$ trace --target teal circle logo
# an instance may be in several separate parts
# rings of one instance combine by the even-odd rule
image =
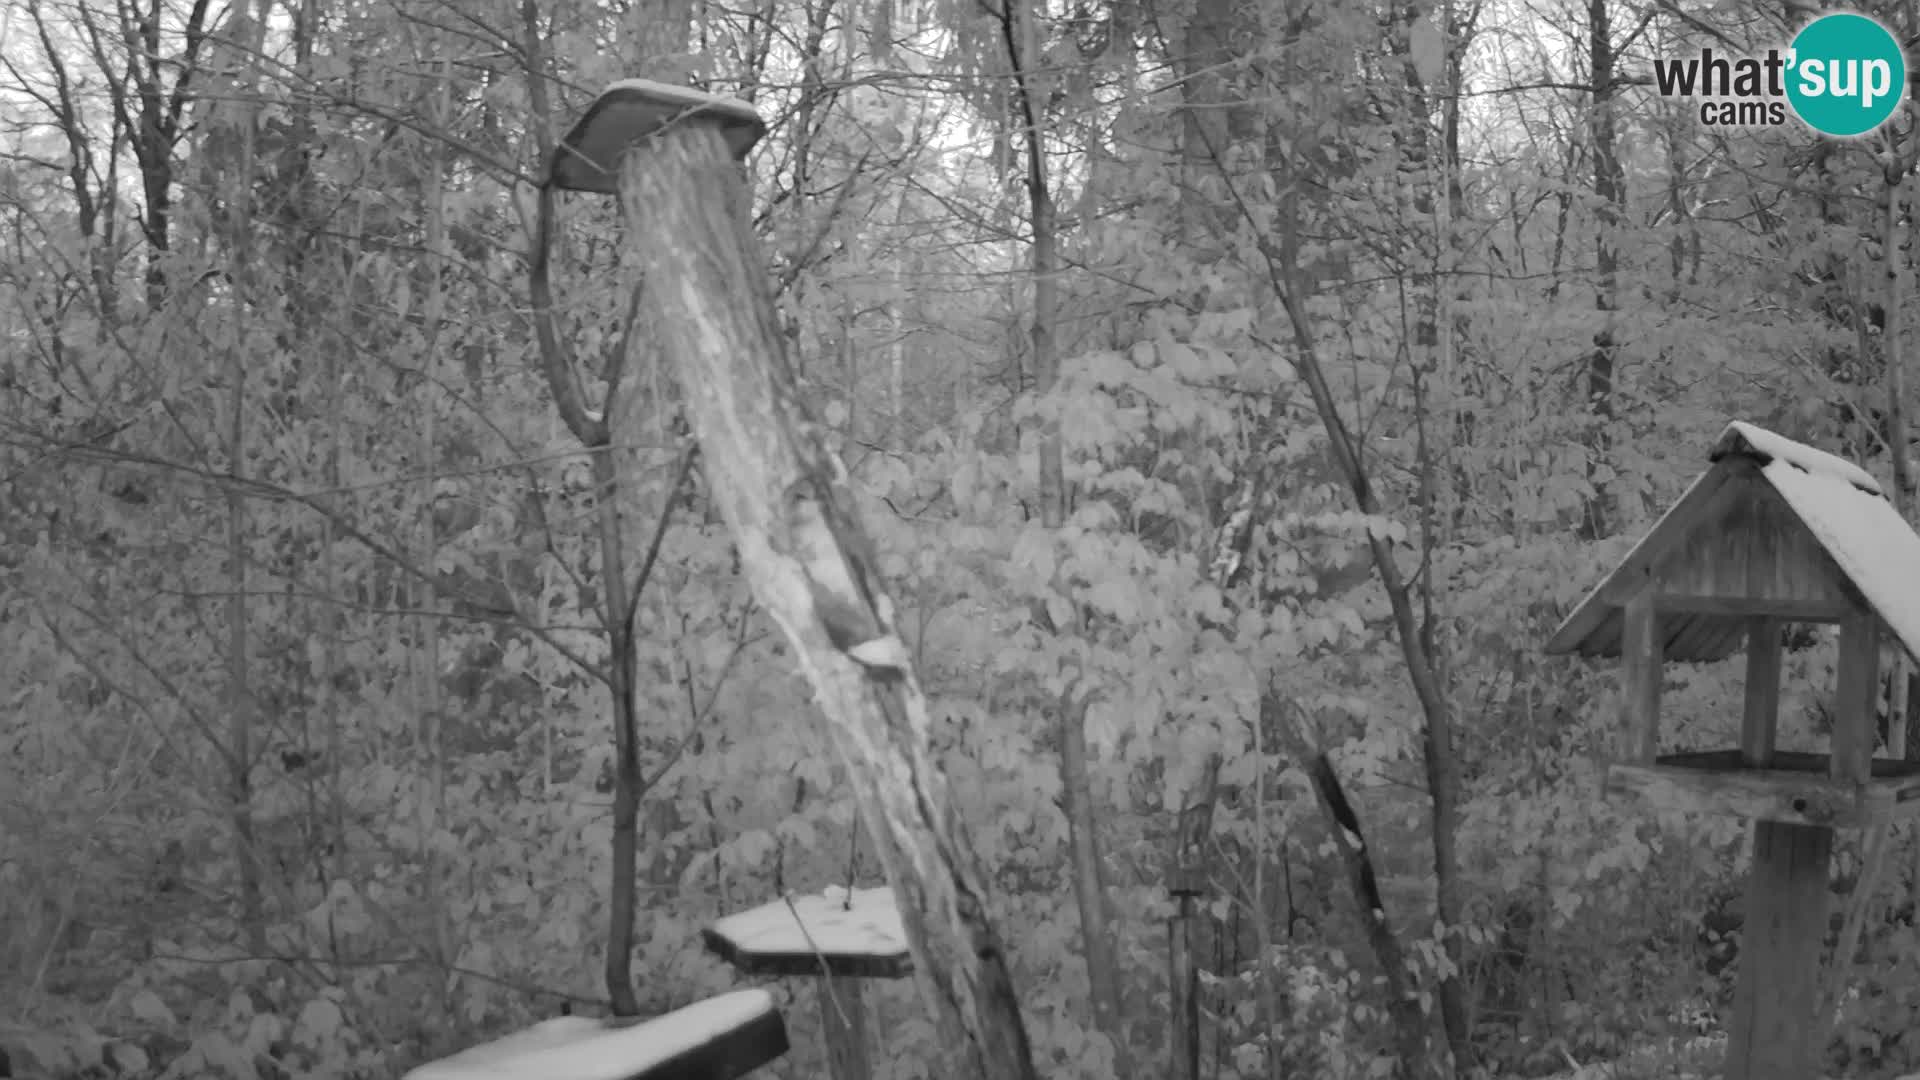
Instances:
[[[1884,123],[1904,98],[1908,72],[1903,51],[1894,36],[1876,20],[1854,13],[1835,13],[1822,16],[1807,24],[1792,41],[1788,62],[1790,70],[1786,91],[1790,104],[1802,121],[1823,134],[1847,138],[1868,133]]]

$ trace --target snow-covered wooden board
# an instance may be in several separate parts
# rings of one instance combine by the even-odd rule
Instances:
[[[1895,509],[1876,478],[1847,460],[1737,420],[1729,425],[1714,451],[1715,460],[1729,452],[1748,451],[1768,459],[1762,467],[1763,474],[1810,530],[1910,654],[1920,661],[1920,591],[1914,584],[1920,577],[1920,537]]]
[[[1911,655],[1920,660],[1920,538],[1885,497],[1792,466],[1778,457],[1762,468],[1765,475]]]
[[[1883,495],[1884,491],[1876,479],[1859,466],[1835,455],[1786,438],[1773,432],[1742,421],[1734,421],[1726,428],[1709,459],[1717,461],[1727,453],[1743,449],[1788,465],[1811,476],[1837,479],[1870,494]]]
[[[778,975],[817,975],[829,973],[837,976],[899,978],[912,971],[904,930],[891,888],[848,890],[836,887],[821,894],[781,899],[716,921],[702,932],[708,948],[747,974]]]
[[[617,192],[621,157],[632,146],[674,122],[698,117],[719,126],[736,158],[743,158],[766,131],[765,123],[750,104],[739,99],[646,79],[627,79],[612,83],[599,95],[561,141],[550,164],[550,182],[561,189],[608,194]]]
[[[768,991],[746,990],[718,996],[648,1020],[630,1024],[576,1017],[558,1018],[409,1071],[406,1080],[734,1080],[783,1055],[788,1047],[784,1022]]]

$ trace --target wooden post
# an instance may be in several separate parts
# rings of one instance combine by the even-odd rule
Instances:
[[[1756,823],[1753,858],[1739,958],[1740,971],[1729,1038],[1726,1080],[1811,1080],[1816,1074],[1816,1047],[1811,1036],[1819,979],[1819,963],[1827,919],[1828,870],[1833,833],[1830,828],[1763,821]]]
[[[1176,823],[1175,847],[1168,889],[1178,905],[1169,927],[1170,1020],[1172,1027],[1170,1076],[1176,1080],[1198,1080],[1200,1063],[1200,1011],[1198,965],[1194,948],[1194,930],[1199,917],[1198,898],[1206,895],[1211,886],[1207,863],[1207,839],[1210,833],[1217,775],[1213,775],[1201,786],[1202,795],[1183,806]]]
[[[1741,745],[1743,764],[1750,768],[1767,768],[1771,764],[1776,732],[1782,656],[1779,621],[1771,618],[1758,617],[1747,620],[1747,650],[1744,706]]]
[[[1199,1024],[1198,972],[1193,949],[1193,928],[1197,916],[1195,895],[1190,892],[1176,893],[1178,909],[1170,921],[1169,940],[1170,1020],[1173,1030],[1170,1048],[1173,1060],[1170,1076],[1178,1080],[1198,1080],[1200,1059]]]
[[[792,647],[825,721],[822,739],[844,765],[861,817],[895,891],[919,989],[939,1032],[938,1076],[1026,1080],[1036,1075],[1004,948],[988,918],[988,884],[933,755],[926,701],[907,651],[893,625],[893,609],[840,460],[803,403],[771,295],[769,274],[751,226],[751,194],[717,114],[686,112],[625,153],[618,182],[632,252],[642,273],[645,322],[673,363],[715,504],[726,522],[754,593]],[[634,433],[612,431],[616,443]]]
[[[1879,639],[1877,619],[1871,613],[1862,613],[1842,623],[1837,667],[1830,775],[1835,778],[1860,783],[1869,779],[1876,737],[1876,717],[1879,683]]]
[[[818,1002],[821,1015],[823,1039],[825,1043],[831,1080],[870,1080],[872,1073],[868,1044],[863,993],[857,978],[823,976],[818,979]]]
[[[1622,672],[1622,758],[1631,764],[1651,765],[1657,756],[1660,699],[1664,674],[1663,651],[1653,590],[1649,587],[1632,597],[1623,609]]]
[[[1834,852],[1834,829],[1823,826],[1759,820],[1753,824],[1753,871],[1747,880],[1747,912],[1740,936],[1740,986],[1734,990],[1734,1015],[1726,1049],[1727,1080],[1813,1080],[1819,1048],[1814,1041],[1814,1005],[1820,996],[1820,950],[1825,935],[1828,861]],[[1748,619],[1747,624],[1747,691],[1740,735],[1741,760],[1751,769],[1763,769],[1772,763],[1775,730],[1780,710],[1780,625],[1773,619]],[[1833,759],[1839,764],[1839,728],[1850,720],[1837,708]]]

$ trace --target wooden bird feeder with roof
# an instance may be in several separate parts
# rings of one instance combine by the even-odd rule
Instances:
[[[1545,651],[1622,658],[1621,742],[1605,781],[1609,794],[1638,797],[1663,810],[1731,816],[1754,820],[1754,848],[1727,1069],[1729,1080],[1807,1080],[1815,1074],[1816,986],[1827,913],[1832,832],[1920,816],[1920,763],[1874,758],[1881,634],[1920,659],[1920,541],[1870,475],[1848,462],[1748,424],[1730,424],[1710,453],[1711,466],[1558,629]],[[1665,661],[1720,661],[1745,648],[1746,679],[1740,746],[1660,754],[1659,709]],[[1840,641],[1829,754],[1776,750],[1783,627],[1791,623],[1838,624]]]
[[[867,1080],[871,1075],[863,996],[857,979],[899,979],[913,972],[903,924],[891,888],[850,889],[832,888],[821,894],[774,901],[719,920],[702,931],[707,947],[744,974],[783,977],[817,977],[823,1037],[833,1080]]]

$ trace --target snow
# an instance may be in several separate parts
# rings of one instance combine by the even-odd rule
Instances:
[[[1876,495],[1884,495],[1884,490],[1872,476],[1856,465],[1837,456],[1791,440],[1767,430],[1742,421],[1731,422],[1717,446],[1714,456],[1716,460],[1728,449],[1732,436],[1737,435],[1758,453],[1813,475],[1839,479],[1853,486]]]
[[[1860,489],[1849,477],[1813,472],[1781,455],[1763,468],[1763,474],[1806,525],[1917,662],[1920,662],[1920,538],[1884,496]]]
[[[683,116],[697,114],[717,123],[736,158],[744,158],[766,129],[764,123],[750,104],[739,99],[706,93],[693,88],[644,79],[630,79],[614,82],[603,91],[563,138],[549,164],[548,182],[562,189],[608,194],[617,192],[622,157],[628,149]]]
[[[715,921],[712,932],[732,942],[742,953],[803,954],[818,953],[835,956],[897,957],[907,951],[906,936],[891,887],[852,890],[833,886],[822,895],[811,895],[779,900]]]
[[[668,105],[714,110],[736,119],[756,123],[761,119],[751,104],[739,98],[709,93],[692,87],[639,78],[614,81],[600,95],[603,100],[616,95],[632,95],[643,98],[651,104]]]
[[[409,1080],[628,1080],[721,1038],[776,1010],[771,994],[763,990],[745,990],[717,996],[629,1027],[609,1027],[605,1022],[581,1017],[560,1017],[408,1072]]]
[[[1717,462],[1737,451],[1769,459],[1761,468],[1763,477],[1779,492],[1909,653],[1920,663],[1920,584],[1920,537],[1895,511],[1877,480],[1855,464],[1745,422],[1732,422],[1717,441],[1710,457]],[[1593,650],[1590,645],[1607,615],[1602,600],[1626,566],[1633,565],[1649,544],[1672,542],[1664,533],[1671,518],[1709,479],[1711,472],[1696,478],[1686,493],[1635,546],[1621,565],[1582,600],[1548,642],[1547,651]]]

